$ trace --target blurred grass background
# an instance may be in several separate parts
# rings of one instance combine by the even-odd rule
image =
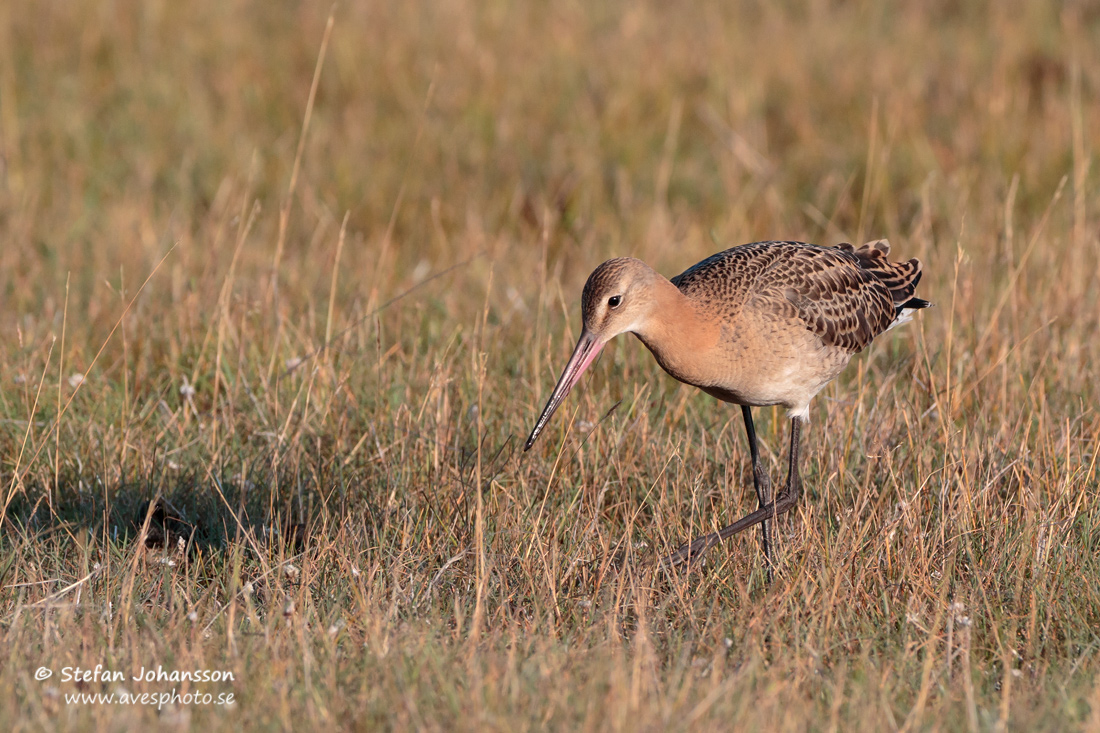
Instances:
[[[18,0],[0,5],[0,404],[0,724],[9,729],[180,727],[499,729],[1100,729],[1100,502],[1097,497],[1100,225],[1095,144],[1100,128],[1100,7],[1093,3],[512,3],[498,2],[342,3],[309,3]],[[939,306],[878,342],[815,401],[805,442],[801,510],[780,521],[780,573],[765,588],[755,534],[730,541],[685,579],[651,575],[644,561],[755,506],[739,412],[674,382],[626,338],[609,350],[530,455],[518,450],[577,337],[579,292],[587,273],[608,256],[636,255],[670,276],[717,250],[747,241],[780,237],[828,244],[884,237],[926,267],[919,294]],[[237,694],[234,707],[67,705],[72,691],[115,692],[117,685],[35,681],[36,667],[233,669],[237,682],[197,688]],[[776,480],[785,464],[786,419],[765,408],[758,424]]]

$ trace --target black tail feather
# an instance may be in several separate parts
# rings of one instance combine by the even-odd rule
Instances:
[[[934,306],[934,304],[920,298],[912,297],[905,302],[896,306],[896,312],[899,316],[903,310],[912,310],[928,308]]]

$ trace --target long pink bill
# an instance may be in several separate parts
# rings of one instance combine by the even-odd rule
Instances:
[[[532,446],[553,414],[563,401],[585,370],[589,367],[604,345],[592,334],[585,332],[581,336],[568,362],[535,426],[525,444],[524,451],[529,450]]]

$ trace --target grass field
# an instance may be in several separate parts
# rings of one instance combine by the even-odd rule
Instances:
[[[179,728],[506,730],[1100,730],[1100,371],[1100,12],[1093,3],[801,3],[363,2],[325,3],[133,0],[89,4],[19,0],[0,4],[0,722],[3,730]],[[530,454],[521,447],[579,333],[579,296],[586,275],[608,256],[636,255],[670,276],[725,246],[774,237],[832,244],[882,238],[925,265],[919,294],[938,306],[880,339],[814,401],[803,445],[804,497],[798,510],[780,520],[777,579],[766,587],[756,532],[735,537],[684,578],[653,571],[647,561],[756,507],[740,411],[672,381],[633,338],[611,345]],[[756,422],[775,481],[784,476],[788,423],[781,409],[762,408]],[[132,681],[134,672],[157,669],[231,671],[231,681]],[[71,694],[171,693],[182,697],[163,705],[72,701]],[[76,681],[70,672],[99,665],[126,679]],[[233,694],[232,705],[186,704],[184,693]]]

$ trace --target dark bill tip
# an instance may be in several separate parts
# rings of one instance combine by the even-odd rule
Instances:
[[[525,452],[531,448],[554,413],[563,401],[583,373],[593,361],[604,345],[592,334],[585,332],[581,336],[548,401],[523,447]]]

